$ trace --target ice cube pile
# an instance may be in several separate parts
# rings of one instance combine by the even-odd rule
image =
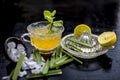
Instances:
[[[8,42],[7,45],[8,49],[7,47],[7,53],[8,55],[11,59],[12,60],[15,62],[17,62],[19,58],[21,53],[24,53],[26,56],[25,47],[21,44],[16,44],[15,42],[11,41],[12,42]]]
[[[30,55],[30,57],[25,56],[25,60],[23,62],[21,71],[19,73],[19,77],[22,77],[28,74],[27,71],[29,70],[32,72],[30,73],[35,73],[36,74],[41,72],[45,63],[45,61],[43,57],[42,56],[42,61],[40,62],[35,61],[33,54],[32,52]],[[24,54],[27,55],[27,53],[24,45],[20,43],[18,44],[13,41],[9,41],[11,42],[7,42],[7,46],[6,44],[7,48],[7,53],[11,60],[15,62],[18,62],[20,55],[20,54]]]

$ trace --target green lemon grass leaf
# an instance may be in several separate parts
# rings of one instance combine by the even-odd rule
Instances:
[[[54,21],[53,24],[55,26],[63,26],[63,21],[61,20],[57,20],[59,21]]]
[[[23,60],[24,62],[25,54],[21,54],[17,64],[16,65],[15,69],[14,70],[13,77],[12,75],[12,80],[17,80],[18,78],[19,73],[22,66]]]
[[[42,57],[39,50],[37,49],[33,49],[33,54],[35,61],[40,62],[42,61]]]

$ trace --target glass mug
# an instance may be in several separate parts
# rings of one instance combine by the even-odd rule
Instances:
[[[32,43],[30,44],[32,45],[36,48],[40,50],[41,51],[50,51],[54,49],[58,46],[59,46],[61,39],[62,34],[64,30],[64,27],[62,26],[57,26],[53,27],[54,32],[49,33],[49,31],[47,27],[48,23],[47,21],[42,21],[38,22],[35,22],[27,26],[27,29],[28,33],[24,33],[21,37],[23,41],[28,42]],[[30,40],[26,39],[25,36],[27,36],[31,39]]]

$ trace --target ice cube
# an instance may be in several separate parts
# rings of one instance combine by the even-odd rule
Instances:
[[[18,51],[23,52],[25,52],[25,48],[22,44],[18,44],[17,47]]]
[[[17,52],[16,49],[7,49],[7,53],[9,57],[11,60],[16,62],[17,61],[19,60],[17,58],[14,54]]]
[[[41,72],[43,69],[43,67],[45,63],[44,62],[40,62],[40,63],[34,66],[36,68],[31,69],[31,72],[36,74]]]
[[[14,42],[10,42],[7,44],[8,48],[15,48],[16,47],[16,43]]]
[[[31,74],[32,73],[36,74],[41,72],[41,68],[37,67],[37,68],[31,70]]]
[[[19,58],[15,56],[13,56],[13,60],[16,62],[18,62]]]
[[[10,57],[16,57],[16,59],[19,59],[20,55],[20,52],[16,49],[12,48],[14,49],[11,49],[11,54],[14,55]]]
[[[42,69],[45,64],[45,62],[41,62],[39,65]]]
[[[41,62],[39,65],[41,69],[39,70],[42,71],[45,64],[45,62]]]
[[[37,64],[38,63],[34,61],[31,61],[26,63],[29,67],[31,69],[35,68],[35,67]]]
[[[20,71],[19,73],[19,77],[23,77],[23,76],[27,75],[27,71],[23,70],[25,71]]]
[[[17,62],[20,56],[20,55],[22,53],[26,55],[25,51],[24,51],[25,49],[22,44],[20,44],[17,46],[17,48],[15,47],[16,45],[14,42],[10,42],[8,43],[8,49],[7,49],[7,53],[8,55],[11,58],[11,60],[13,60],[13,61]],[[17,48],[19,48],[17,49]],[[24,51],[24,52],[23,51]]]
[[[26,53],[24,52],[17,51],[15,54],[17,55],[15,56],[19,58],[20,56],[20,54],[25,54],[26,56]]]
[[[9,48],[8,47],[7,52],[8,56],[11,55],[11,49]]]
[[[11,54],[15,55],[17,53],[17,49],[13,48],[11,48]]]
[[[34,61],[34,57],[32,53],[29,58],[29,61]]]
[[[25,60],[22,65],[22,68],[23,70],[30,69],[28,64],[26,64],[26,60]]]
[[[3,75],[2,80],[6,80],[10,77],[8,76],[4,76]]]

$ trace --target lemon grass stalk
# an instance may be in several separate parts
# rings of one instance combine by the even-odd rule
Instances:
[[[56,69],[58,70],[49,70],[47,74],[40,74],[42,73],[35,74],[31,74],[27,75],[27,77],[28,79],[33,78],[43,77],[48,76],[58,75],[62,74],[62,70],[60,69]]]
[[[55,56],[52,56],[50,60],[50,69],[51,69],[55,62],[56,61]]]
[[[62,52],[69,56],[73,59],[80,63],[80,64],[84,63],[69,53],[64,50],[62,50]]]
[[[82,52],[84,52],[82,50],[73,45],[69,44],[66,45],[73,49],[78,51],[79,53],[79,51]]]
[[[57,59],[55,64],[59,64],[64,62],[64,61],[68,59],[68,56],[64,56],[60,57],[59,59]]]
[[[69,58],[71,59],[68,59],[64,61],[59,62],[58,64],[54,64],[52,67],[52,68],[56,68],[68,63],[72,62],[73,61],[75,60],[73,58]]]
[[[21,54],[18,61],[16,66],[14,70],[13,77],[12,75],[12,80],[17,80],[20,70],[22,66],[23,60],[24,62],[25,54],[22,54],[21,52]]]
[[[92,48],[92,45],[85,43],[82,42],[74,39],[72,38],[68,38],[66,39],[70,41],[78,44],[89,48]]]
[[[42,58],[39,50],[35,49],[33,49],[33,54],[34,58],[37,62],[41,62],[42,60]]]
[[[12,70],[7,80],[11,80],[12,76],[13,76],[14,70]]]
[[[61,57],[58,56],[56,59],[56,63],[57,62],[62,59],[69,56],[66,55],[64,55]]]
[[[42,73],[43,74],[47,74],[49,69],[50,63],[49,59],[48,58],[43,68]]]

